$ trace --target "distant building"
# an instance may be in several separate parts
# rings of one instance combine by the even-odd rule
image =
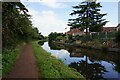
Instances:
[[[117,27],[103,27],[102,32],[115,32],[117,29]]]
[[[120,24],[118,24],[117,27],[117,31],[120,30]]]
[[[82,32],[79,28],[74,28],[76,29],[70,29],[70,31],[66,32],[66,34],[73,35],[73,36],[80,35],[80,36],[85,34],[83,30]]]

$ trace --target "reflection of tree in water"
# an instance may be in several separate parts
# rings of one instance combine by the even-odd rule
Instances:
[[[88,59],[92,62],[97,61],[104,61],[108,62],[113,63],[115,64],[114,69],[116,71],[120,73],[120,62],[119,57],[120,59],[120,54],[116,53],[112,53],[111,51],[111,53],[109,52],[105,53],[98,50],[89,50],[91,49],[87,50],[89,49],[79,48],[80,50],[79,51],[81,52],[77,52],[78,50],[78,48],[67,48],[68,52],[69,50],[70,56],[71,57],[82,57],[86,55],[87,57],[86,58],[86,62],[88,57],[90,58]],[[73,53],[75,54],[72,54]]]
[[[87,79],[94,80],[104,79],[102,76],[103,73],[104,75],[104,72],[107,72],[105,68],[105,67],[98,63],[92,63],[90,64],[85,62],[87,61],[82,61],[84,60],[81,61],[76,63],[76,62],[69,64],[69,67],[75,68],[78,72],[80,72],[83,76],[87,78]]]
[[[116,59],[114,59],[115,67],[114,68],[116,71],[120,73],[120,55],[119,53],[116,57]]]
[[[117,64],[114,68],[116,71],[120,73],[120,63],[115,63]]]
[[[64,49],[64,46],[60,44],[54,43],[50,43],[49,41],[48,46],[49,44],[50,49],[55,50],[59,50]]]
[[[94,63],[94,61],[106,61],[111,63],[111,62],[115,64],[114,69],[116,71],[120,73],[120,62],[119,57],[120,59],[120,54],[116,53],[111,53],[107,52],[109,53],[104,53],[98,50],[94,50],[90,49],[82,48],[70,46],[66,47],[62,45],[58,44],[51,44],[49,43],[50,48],[54,50],[58,50],[65,49],[70,53],[70,57],[82,57],[86,56],[86,60],[85,61],[81,61],[76,63],[75,62],[70,64],[69,66],[74,68],[78,70],[77,71],[84,75],[84,76],[88,78],[92,78],[92,80],[96,79],[97,77],[97,80],[100,79],[104,78],[102,77],[102,73],[103,75],[105,71],[106,72],[105,68],[99,63]],[[88,60],[87,58],[89,57],[89,59],[92,63],[90,64],[87,62]]]
[[[39,41],[38,43],[41,47],[44,43],[44,41]]]

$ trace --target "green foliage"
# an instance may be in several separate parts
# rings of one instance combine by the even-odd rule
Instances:
[[[55,40],[57,36],[57,35],[56,31],[55,33],[51,32],[48,36],[49,42],[51,42]]]
[[[48,44],[50,48],[50,49],[55,50],[59,50],[64,49],[65,46],[63,44],[62,46],[60,42],[60,44],[58,43],[49,43],[48,41]]]
[[[83,36],[84,35],[79,36],[81,35],[76,35],[75,38],[76,40],[80,40]]]
[[[72,35],[68,35],[68,40],[72,40],[73,38],[73,36]]]
[[[66,35],[66,41],[64,42],[69,43],[75,42],[74,41],[73,36],[71,35]]]
[[[104,32],[100,32],[96,33],[92,33],[87,35],[85,35],[79,39],[84,42],[85,41],[90,41],[99,40],[100,42],[104,42],[112,40],[116,39],[115,38],[115,32],[107,32],[107,34]]]
[[[27,43],[24,42],[22,43],[17,45],[17,47],[12,49],[4,49],[2,52],[2,77],[7,77],[7,76],[15,64],[15,63],[21,52],[21,49],[22,51],[24,47],[23,46]]]
[[[43,40],[39,40],[38,43],[41,47],[44,43],[44,41]]]
[[[81,41],[84,42],[91,41],[91,39],[90,35],[86,35],[85,37],[84,35],[82,39],[81,37]]]
[[[24,11],[26,14],[27,10],[28,9],[23,10],[24,6],[23,4],[19,3],[3,3],[2,6],[3,9],[2,14],[3,14],[2,17],[2,21],[3,19],[2,24],[2,29],[3,39],[2,37],[3,41],[2,39],[3,43],[3,48],[10,46],[15,46],[19,39],[20,39],[21,41],[20,36],[23,36],[24,30],[26,30],[27,26],[24,26],[28,23],[26,23],[27,19],[26,17],[28,16],[24,14],[20,14],[20,10],[22,12]],[[23,23],[25,22],[26,24],[24,25]],[[18,10],[17,8],[18,6]]]
[[[46,78],[44,79],[49,78],[55,78],[59,79],[64,78],[79,78],[80,80],[84,80],[84,77],[74,70],[70,68],[67,67],[61,60],[57,59],[54,57],[49,54],[51,53],[48,53],[40,47],[37,43],[38,42],[33,42],[34,55],[35,55],[37,62],[39,70],[41,77],[42,78]]]
[[[19,55],[19,50],[17,49],[8,49],[10,50],[6,50],[3,52],[2,59],[2,75],[3,77],[7,75],[10,71],[12,68],[12,67],[14,64],[16,60],[18,55]]]
[[[39,32],[38,28],[34,27],[36,28],[33,28],[33,34],[32,38],[35,39],[43,40],[44,38],[44,36],[40,33]]]
[[[6,3],[2,3],[2,15],[3,13],[2,18],[2,35],[3,35],[2,37],[3,49],[8,48],[14,48],[17,44],[22,42],[25,41],[27,42],[33,38],[35,38],[39,36],[38,33],[37,29],[35,28],[33,29],[31,20],[30,19],[31,16],[28,14],[27,13],[28,11],[24,5],[20,2],[4,2]]]
[[[49,42],[53,42],[54,41],[63,39],[64,36],[65,38],[65,34],[61,33],[59,33],[53,32],[55,33],[51,32],[48,36]]]
[[[78,17],[74,19],[69,19],[68,26],[71,26],[73,28],[79,28],[83,30],[84,29],[88,29],[88,27],[90,31],[93,32],[98,32],[102,30],[103,25],[104,25],[109,21],[105,21],[105,19],[101,19],[107,14],[101,14],[100,12],[100,8],[103,7],[99,4],[101,3],[91,2],[84,2],[80,3],[78,6],[74,6],[72,7],[76,10],[72,10],[74,11],[69,15],[73,15],[71,16],[75,15]],[[88,31],[89,30],[85,31],[88,32]]]
[[[116,42],[118,42],[119,44],[120,40],[120,30],[116,33],[115,37],[117,38],[115,38]]]
[[[117,48],[118,47],[120,47],[120,30],[116,32],[115,37],[115,42],[119,43],[118,44]]]
[[[55,39],[59,41],[64,39],[64,37],[62,36],[56,36],[58,37]]]

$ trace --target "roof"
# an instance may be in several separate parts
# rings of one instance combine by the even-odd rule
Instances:
[[[74,29],[69,29],[71,30],[66,33],[69,34],[77,33],[81,32],[80,29],[76,28]]]

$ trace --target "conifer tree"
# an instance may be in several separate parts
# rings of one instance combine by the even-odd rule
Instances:
[[[100,3],[93,2],[89,2],[83,1],[85,2],[82,2],[78,5],[77,6],[73,6],[74,10],[73,11],[70,15],[73,16],[73,15],[78,16],[74,19],[69,19],[68,22],[69,20],[68,25],[69,26],[71,26],[71,28],[80,28],[82,30],[86,29],[86,35],[88,33],[88,29],[89,27],[89,31],[92,32],[99,32],[103,29],[101,28],[109,21],[105,21],[107,20],[102,18],[106,15],[108,14],[101,14],[100,11],[101,6],[102,7]]]

